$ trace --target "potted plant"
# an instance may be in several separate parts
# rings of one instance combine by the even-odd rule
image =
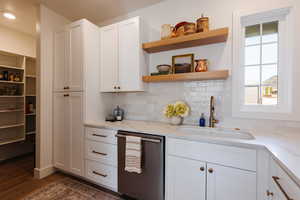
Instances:
[[[181,125],[183,122],[184,117],[188,116],[190,109],[188,105],[184,102],[180,101],[178,101],[173,104],[169,104],[165,107],[164,112],[164,116],[170,119],[170,123],[173,125]]]

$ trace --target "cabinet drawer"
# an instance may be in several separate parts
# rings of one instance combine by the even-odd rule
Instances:
[[[86,144],[85,146],[86,150],[85,155],[86,159],[90,159],[96,161],[98,161],[105,164],[108,164],[116,166],[117,164],[117,146],[115,145],[99,142],[94,141],[86,140]]]
[[[287,199],[287,196],[291,199],[295,200],[300,199],[300,188],[288,175],[276,162],[275,160],[271,159],[270,168],[271,168],[270,173],[271,175],[269,180],[271,183],[271,190],[274,194],[274,199]],[[284,193],[286,193],[286,197]]]
[[[234,147],[222,145],[205,143],[185,140],[177,139],[168,139],[167,142],[168,154],[176,156],[184,157],[196,160],[208,162],[223,165],[252,171],[256,171],[256,150],[243,148]]]
[[[107,187],[115,189],[117,188],[117,168],[112,166],[89,160],[86,160],[86,178],[87,178],[95,182]]]
[[[86,138],[92,140],[102,142],[113,144],[116,144],[117,142],[117,138],[116,140],[115,136],[117,133],[118,132],[114,130],[104,129],[94,128],[86,127],[85,130],[86,134]]]

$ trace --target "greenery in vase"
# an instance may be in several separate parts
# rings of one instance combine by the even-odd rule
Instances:
[[[188,116],[189,112],[190,112],[190,108],[189,107],[186,103],[181,101],[178,101],[173,104],[169,104],[165,107],[164,112],[164,116],[168,118],[177,117],[184,117]]]

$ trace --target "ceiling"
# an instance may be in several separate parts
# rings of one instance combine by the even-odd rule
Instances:
[[[37,0],[0,0],[0,25],[8,27],[12,29],[26,33],[31,35],[35,35],[35,27],[37,16],[36,4]],[[3,11],[10,12],[17,16],[16,20],[10,20],[3,17],[2,13]]]
[[[1,12],[0,21],[0,25],[8,27],[34,36],[36,32],[35,27],[37,16],[36,8],[38,3],[42,3],[59,14],[67,18],[72,21],[77,20],[82,18],[86,18],[91,21],[95,23],[111,18],[119,16],[138,9],[144,7],[145,7],[159,2],[163,0],[0,0],[0,12],[7,11],[11,12],[16,15],[17,19],[15,20],[9,20],[3,17]]]
[[[86,18],[92,22],[97,23],[103,20],[122,15],[140,8],[148,6],[152,4],[159,2],[163,0],[40,0],[43,4],[60,14],[71,20],[77,20],[82,18]]]

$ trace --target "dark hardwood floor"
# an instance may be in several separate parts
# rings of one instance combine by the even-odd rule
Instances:
[[[23,198],[27,195],[38,189],[46,186],[56,181],[64,179],[68,176],[61,173],[56,173],[45,178],[40,180],[33,178],[34,160],[34,155],[24,156],[19,158],[7,161],[0,163],[0,200],[18,200]],[[112,199],[106,197],[102,199],[108,200]],[[103,198],[99,198],[100,200]]]

